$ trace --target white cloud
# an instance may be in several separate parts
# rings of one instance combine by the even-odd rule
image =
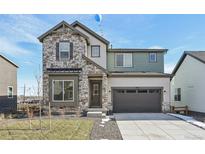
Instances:
[[[167,63],[169,64],[165,64],[165,73],[172,73],[173,70],[176,65],[175,63]]]
[[[5,38],[1,38],[0,36],[0,52],[3,53],[8,54],[14,56],[19,55],[23,55],[28,54],[31,52],[20,47],[16,45],[16,43]]]
[[[163,47],[156,45],[149,47],[149,49],[165,49]]]
[[[19,55],[31,53],[32,51],[27,50],[18,44],[22,42],[27,43],[40,44],[37,38],[42,32],[44,28],[49,26],[49,24],[48,24],[43,21],[32,15],[2,15],[0,19],[0,30],[1,28],[0,35],[0,51],[13,56],[14,55]]]
[[[178,53],[180,53],[184,51],[185,51],[186,47],[187,46],[178,46],[178,47],[170,49],[168,53],[170,54],[168,55],[174,55]]]
[[[34,65],[34,63],[30,61],[24,61],[23,63],[27,65]]]
[[[2,35],[6,37],[6,36],[10,37],[8,38],[14,42],[23,42],[38,43],[37,36],[41,33],[44,28],[49,26],[49,24],[43,21],[32,15],[8,15],[3,17],[0,21],[0,29],[2,30],[0,33]]]
[[[186,49],[186,46],[181,45],[181,46],[176,47],[169,50],[167,54],[165,56],[165,60],[168,60],[169,58],[169,62],[171,58],[171,62],[167,63],[165,63],[165,73],[172,73],[172,72],[178,61],[178,60],[182,54]]]

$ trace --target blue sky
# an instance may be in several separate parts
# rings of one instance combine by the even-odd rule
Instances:
[[[205,50],[204,41],[205,43],[205,15],[102,15],[102,22],[103,36],[110,41],[114,48],[120,47],[125,48],[167,48],[169,50],[165,57],[165,71],[170,73],[183,52],[189,50]],[[7,57],[19,66],[18,73],[18,93],[21,95],[24,83],[29,87],[35,89],[36,83],[34,76],[37,74],[42,64],[42,48],[41,44],[37,39],[37,37],[61,21],[64,20],[71,24],[74,20],[78,20],[100,34],[101,33],[98,24],[95,20],[93,15],[0,15],[0,53]]]

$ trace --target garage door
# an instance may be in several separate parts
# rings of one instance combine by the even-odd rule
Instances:
[[[122,112],[126,113],[139,112],[161,112],[161,89],[148,89],[146,88],[134,89],[128,88],[130,89],[114,89],[113,92],[113,112],[118,113],[122,113]]]

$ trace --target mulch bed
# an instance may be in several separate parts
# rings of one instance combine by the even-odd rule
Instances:
[[[189,116],[191,116],[195,119],[197,120],[205,123],[205,113],[189,112]]]
[[[117,124],[115,120],[113,120],[103,123],[104,127],[103,127],[99,125],[103,125],[101,123],[101,119],[97,119],[97,121],[96,119],[93,127],[91,133],[90,139],[93,140],[99,140],[103,139],[114,140],[122,140],[122,137],[119,129]]]

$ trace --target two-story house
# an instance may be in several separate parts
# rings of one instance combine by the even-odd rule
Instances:
[[[0,55],[0,113],[11,112],[15,112],[17,109],[17,70],[18,66],[5,57],[6,56]]]
[[[120,112],[160,112],[169,110],[170,92],[170,75],[164,73],[164,55],[167,51],[167,49],[109,49],[109,41],[99,35],[81,23],[77,21],[71,24],[63,21],[38,38],[43,45],[43,95],[45,102],[50,102],[52,106],[56,108],[69,107],[75,107],[86,111],[90,109],[102,109],[103,111]]]

